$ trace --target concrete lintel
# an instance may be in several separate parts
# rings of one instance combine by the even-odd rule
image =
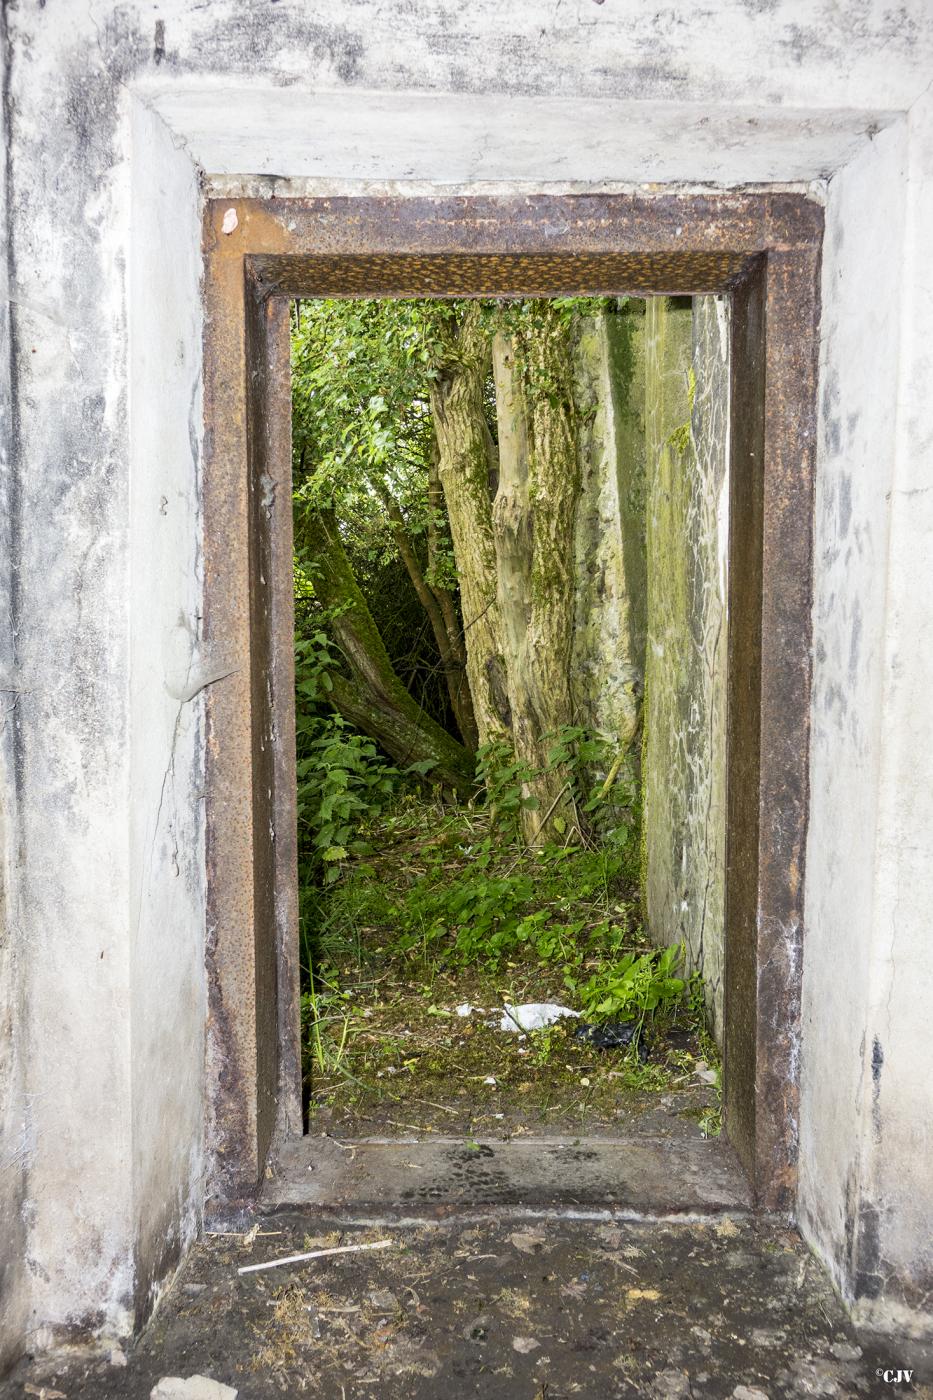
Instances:
[[[864,142],[899,118],[894,108],[787,107],[752,103],[712,106],[707,103],[499,93],[457,94],[416,91],[312,90],[250,83],[232,89],[227,83],[182,81],[140,85],[135,91],[183,141],[193,161],[209,175],[257,175],[320,180],[429,181],[443,186],[494,180],[536,184],[624,182],[655,185],[681,181],[722,185],[803,182],[827,177],[849,161]]]

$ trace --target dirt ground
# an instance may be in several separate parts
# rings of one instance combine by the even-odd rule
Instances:
[[[307,1129],[351,1138],[441,1133],[467,1136],[566,1133],[593,1136],[631,1132],[703,1136],[707,1116],[717,1119],[718,1097],[696,1036],[689,1028],[646,1037],[646,1064],[618,1049],[601,1051],[575,1038],[576,1022],[568,1018],[545,1032],[528,1035],[499,1029],[503,1004],[556,1000],[556,993],[539,972],[526,973],[503,996],[486,977],[437,978],[429,1008],[416,989],[384,983],[383,998],[373,998],[355,1022],[346,1057],[347,1074],[322,1081],[313,1076]],[[457,1015],[456,1005],[473,1007],[469,1014]]]
[[[933,1352],[917,1344],[855,1335],[822,1272],[793,1231],[751,1219],[642,1223],[544,1218],[455,1219],[425,1228],[373,1227],[323,1231],[312,1215],[283,1214],[264,1218],[256,1235],[208,1237],[196,1247],[146,1333],[128,1353],[41,1366],[26,1364],[0,1392],[3,1399],[61,1395],[70,1400],[146,1400],[160,1377],[206,1375],[236,1388],[240,1400],[297,1395],[334,1400],[453,1400],[474,1396],[489,1400],[612,1400],[616,1397],[732,1397],[736,1400],[813,1396],[933,1396]],[[238,1274],[238,1266],[282,1257],[301,1249],[387,1240],[390,1246],[262,1272]],[[885,1382],[883,1371],[912,1369],[911,1381]]]
[[[623,1009],[606,1002],[614,969],[621,979],[627,960],[660,957],[641,931],[638,891],[627,856],[599,845],[529,851],[503,831],[498,839],[486,811],[445,810],[413,796],[373,826],[368,856],[342,861],[338,878],[306,899],[309,933],[303,1003],[304,1066],[308,1133],[353,1138],[437,1133],[469,1136],[532,1133],[618,1136],[638,1129],[647,1114],[662,1129],[711,1136],[719,1131],[718,1053],[691,985],[672,995],[655,967],[652,1000],[645,985]],[[566,1017],[543,1029],[500,1027],[505,1007],[545,1003],[567,1008]],[[605,1020],[627,1025],[640,1042],[640,1055],[579,1039]]]

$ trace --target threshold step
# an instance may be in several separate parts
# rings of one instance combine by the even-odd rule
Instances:
[[[533,1210],[581,1210],[654,1217],[751,1209],[752,1202],[746,1177],[732,1148],[722,1139],[699,1140],[578,1138],[466,1139],[339,1139],[319,1135],[286,1143],[263,1186],[262,1209],[308,1205],[323,1213],[357,1217],[438,1218],[450,1213],[511,1207]]]

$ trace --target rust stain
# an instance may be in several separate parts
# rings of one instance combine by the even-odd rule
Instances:
[[[821,209],[800,194],[641,195],[208,201],[205,211],[205,436],[204,513],[205,641],[225,654],[250,656],[250,665],[209,693],[207,742],[208,942],[208,1149],[212,1164],[210,1191],[216,1211],[233,1210],[259,1185],[273,1111],[280,1131],[294,1132],[298,1066],[293,825],[294,777],[290,764],[291,558],[284,545],[285,509],[263,536],[249,485],[261,462],[287,502],[289,471],[286,298],[302,295],[489,296],[607,293],[666,294],[729,292],[747,303],[746,344],[732,346],[745,401],[733,400],[737,429],[747,408],[758,425],[757,443],[735,434],[746,459],[733,459],[733,476],[749,494],[732,500],[750,533],[733,530],[729,569],[742,586],[732,592],[730,718],[727,955],[727,1122],[763,1205],[786,1209],[795,1191],[799,1012],[809,736],[811,534]],[[268,1017],[270,947],[276,950],[277,1021]],[[274,575],[264,592],[256,568],[261,557]],[[274,791],[271,808],[258,799],[260,776]],[[271,770],[260,754],[278,734]],[[273,1026],[279,1039],[274,1055],[265,1042]],[[270,712],[267,669],[277,698]],[[285,842],[276,852],[269,825]],[[268,424],[256,413],[260,391]]]

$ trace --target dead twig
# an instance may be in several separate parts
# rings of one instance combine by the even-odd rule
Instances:
[[[207,1237],[212,1237],[232,1239],[241,1239],[249,1242],[251,1238],[264,1238],[283,1235],[284,1231],[263,1231],[254,1226],[252,1230],[248,1232],[214,1231],[207,1230],[202,1233]]]
[[[335,1137],[327,1131],[323,1131],[321,1136],[332,1142],[343,1151],[349,1153],[351,1161],[355,1160],[356,1151],[355,1147],[350,1144],[346,1144],[342,1143]]]
[[[390,1238],[374,1242],[340,1246],[298,1254],[267,1262],[242,1266],[237,1270],[239,1274],[261,1271],[330,1256],[386,1248],[394,1244]]]
[[[560,790],[547,810],[541,821],[538,825],[535,832],[535,841],[538,837],[553,813],[564,794],[570,789],[571,785],[569,779]]]
[[[454,1116],[459,1116],[461,1110],[420,1098],[415,1097],[413,1101],[439,1110],[450,1114]]]

